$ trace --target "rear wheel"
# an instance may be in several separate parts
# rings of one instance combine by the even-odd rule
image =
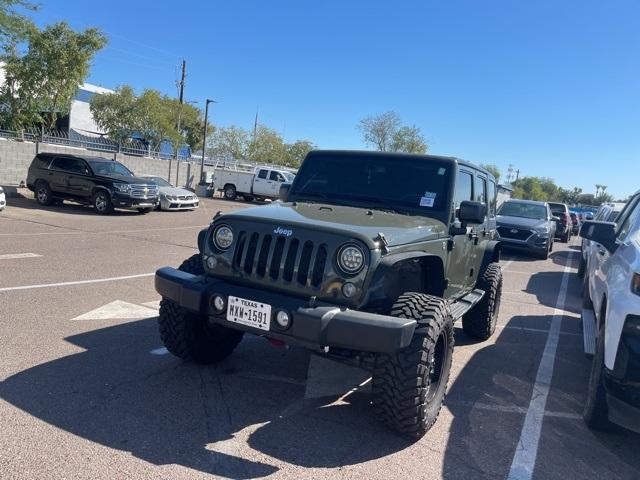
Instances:
[[[98,190],[94,195],[92,199],[92,203],[97,213],[103,215],[109,214],[113,211],[113,207],[110,195],[109,193],[103,190]]]
[[[169,299],[163,298],[161,302],[158,320],[161,339],[169,352],[184,360],[202,364],[210,364],[218,362],[229,356],[241,341],[244,333],[216,324],[211,324],[206,316],[202,316],[183,308],[175,302]],[[201,275],[205,273],[200,254],[196,254],[183,262],[179,270],[196,275]]]
[[[500,308],[503,278],[500,265],[495,262],[488,265],[488,266],[476,283],[476,288],[483,290],[485,294],[481,301],[476,305],[463,317],[462,322],[464,333],[472,337],[482,340],[488,339],[495,331]]]
[[[437,419],[445,396],[451,367],[454,341],[453,322],[446,303],[443,299],[419,293],[404,293],[392,307],[391,315],[401,318],[415,319],[418,324],[410,345],[392,354],[380,354],[376,355],[372,384],[372,402],[374,413],[381,421],[391,428],[403,434],[416,438],[423,436],[433,425]]]
[[[36,183],[35,188],[35,193],[36,199],[39,204],[43,206],[47,206],[52,204],[53,199],[51,190],[47,182],[41,180]]]
[[[224,195],[225,199],[230,200],[234,200],[237,198],[237,194],[236,187],[233,185],[226,185],[224,191]]]

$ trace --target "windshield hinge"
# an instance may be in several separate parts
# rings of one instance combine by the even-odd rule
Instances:
[[[388,246],[388,242],[386,238],[383,233],[380,232],[374,239],[379,245],[379,247],[381,250],[383,254],[387,254],[389,251]]]

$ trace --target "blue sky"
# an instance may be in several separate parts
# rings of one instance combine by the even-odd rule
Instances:
[[[330,0],[316,1],[184,1],[172,3],[145,0],[80,3],[70,0],[44,0],[36,19],[42,24],[64,19],[77,29],[97,25],[111,38],[108,47],[97,56],[89,82],[111,87],[128,83],[140,90],[148,86],[175,95],[180,58],[186,58],[188,69],[186,99],[201,101],[208,97],[219,101],[211,115],[218,125],[236,124],[250,129],[258,107],[260,121],[282,133],[288,141],[306,137],[322,148],[363,148],[356,124],[365,116],[394,109],[405,122],[419,126],[429,141],[431,153],[453,155],[479,163],[496,163],[504,173],[511,163],[524,175],[550,176],[562,187],[578,186],[593,193],[595,183],[604,183],[615,197],[624,197],[640,189],[640,2],[633,0],[600,1],[584,0],[543,0],[532,2],[507,0],[427,1]]]

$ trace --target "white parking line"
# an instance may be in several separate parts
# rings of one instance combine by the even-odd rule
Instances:
[[[567,264],[564,269],[557,301],[545,346],[538,370],[529,405],[508,477],[508,480],[531,480],[536,461],[542,426],[544,418],[547,400],[553,375],[556,354],[566,298],[573,255],[572,251],[568,257]]]
[[[146,229],[124,230],[94,231],[75,230],[63,232],[45,232],[23,233],[1,233],[0,237],[32,236],[55,235],[80,235],[84,234],[91,235],[99,235],[125,233],[145,233],[157,231],[165,231],[200,228],[199,229],[205,228],[209,225],[193,225],[189,226],[153,228]],[[58,228],[66,228],[64,227],[55,227]]]
[[[145,273],[143,274],[105,278],[86,280],[44,284],[27,285],[23,286],[7,287],[0,288],[0,292],[43,288],[58,287],[98,283],[131,279],[147,277],[155,275],[155,273]]]
[[[490,404],[481,402],[461,401],[453,401],[447,400],[444,406],[455,406],[505,413],[527,414],[528,410],[527,408],[511,405]],[[544,416],[548,417],[569,419],[574,420],[581,420],[582,416],[578,414],[569,412],[545,411]]]
[[[496,325],[496,328],[523,331],[527,332],[542,333],[548,334],[550,330],[525,327],[513,326],[508,326]],[[582,337],[582,334],[578,333],[568,332],[562,332],[561,330],[560,334],[562,335],[577,336]]]
[[[509,267],[513,262],[513,260],[508,260],[510,261],[507,261],[501,265],[501,270],[504,271],[508,269]]]
[[[12,259],[31,258],[41,257],[42,255],[37,254],[33,253],[18,253],[14,254],[4,254],[0,255],[0,260]]]

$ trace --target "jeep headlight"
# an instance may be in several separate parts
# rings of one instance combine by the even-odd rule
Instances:
[[[353,275],[361,271],[364,266],[365,256],[364,251],[359,246],[352,244],[347,244],[340,249],[337,256],[338,267],[346,274]]]
[[[114,188],[120,193],[128,193],[131,191],[131,187],[129,184],[121,183],[114,183]]]
[[[225,225],[220,225],[214,230],[213,237],[213,242],[216,247],[221,250],[226,250],[232,245],[234,236],[232,230],[229,226]]]

